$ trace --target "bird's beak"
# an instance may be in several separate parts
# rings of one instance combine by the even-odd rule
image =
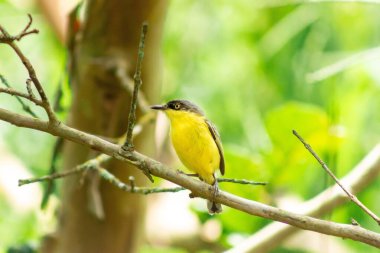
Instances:
[[[150,107],[151,109],[158,110],[166,110],[167,108],[167,106],[165,105],[154,105]]]

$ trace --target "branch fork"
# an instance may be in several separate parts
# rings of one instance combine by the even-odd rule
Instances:
[[[31,34],[38,34],[39,32],[39,30],[35,29],[29,30],[30,26],[31,27],[33,20],[31,14],[28,14],[29,21],[28,22],[24,29],[18,34],[14,36],[11,36],[5,29],[1,28],[0,29],[3,34],[1,35],[0,36],[0,43],[11,43],[16,40],[17,41],[19,41],[24,37]]]
[[[54,112],[50,105],[50,103],[40,82],[32,65],[27,57],[23,53],[20,49],[15,42],[15,40],[19,41],[24,37],[31,34],[38,33],[37,29],[28,30],[31,26],[33,21],[32,16],[28,13],[29,21],[26,26],[19,34],[15,36],[11,36],[4,27],[0,25],[0,31],[3,35],[0,35],[0,43],[8,44],[15,52],[20,59],[29,74],[29,78],[26,82],[28,92],[27,96],[26,94],[14,91],[9,91],[1,90],[0,92],[4,92],[24,98],[30,101],[43,108],[47,114],[49,119],[49,125],[54,127],[60,124]],[[31,84],[33,84],[38,92],[41,100],[35,98],[32,92]],[[4,83],[3,79],[5,78],[2,78],[3,84]]]

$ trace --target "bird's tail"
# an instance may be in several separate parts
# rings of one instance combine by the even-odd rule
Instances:
[[[208,200],[207,202],[207,206],[209,214],[214,215],[212,214],[217,214],[222,212],[222,205],[219,203],[218,203]]]

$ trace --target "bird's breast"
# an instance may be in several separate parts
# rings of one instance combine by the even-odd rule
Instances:
[[[213,138],[203,117],[196,117],[191,115],[187,117],[185,116],[180,119],[171,120],[171,136],[172,142],[178,156],[184,165],[189,169],[197,173],[208,183],[213,183],[213,173],[219,168],[220,158],[217,146]]]

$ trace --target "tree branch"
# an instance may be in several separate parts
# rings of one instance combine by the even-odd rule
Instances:
[[[62,123],[58,125],[51,126],[48,122],[13,113],[0,108],[0,119],[20,127],[30,128],[46,132],[55,136],[59,136],[111,156],[116,159],[127,162],[134,165],[141,170],[149,170],[152,175],[165,179],[185,188],[190,190],[195,195],[203,198],[212,199],[214,196],[210,185],[182,174],[169,168],[162,164],[135,151],[130,151],[120,152],[120,146],[104,140],[96,136],[91,135],[69,127]],[[215,201],[252,215],[274,220],[288,224],[299,228],[344,238],[349,238],[358,241],[380,248],[380,234],[365,229],[357,226],[348,225],[331,222],[289,212],[227,193],[219,190],[215,197]]]
[[[348,190],[343,185],[340,181],[332,172],[328,167],[322,160],[315,152],[309,144],[305,142],[305,140],[294,130],[293,129],[293,134],[299,139],[308,151],[309,151],[322,167],[334,180],[339,186],[347,195],[350,199],[372,218],[380,225],[380,218],[370,210],[354,195]]]
[[[138,95],[139,89],[142,83],[141,76],[141,72],[142,62],[144,55],[144,53],[145,39],[148,27],[147,23],[143,23],[142,27],[140,40],[138,52],[138,56],[136,65],[136,69],[134,77],[134,88],[132,96],[130,110],[128,120],[128,124],[126,136],[126,140],[122,148],[125,150],[129,150],[133,149],[132,137],[134,125],[135,125],[136,117],[136,111]]]
[[[124,89],[128,91],[128,93],[132,95],[134,91],[134,87],[132,78],[129,77],[126,73],[125,68],[126,70],[125,63],[120,61],[116,63],[116,75],[120,81],[121,84]],[[149,105],[145,96],[142,92],[143,91],[139,91],[138,95],[137,104],[138,108],[140,109],[143,114],[150,113],[150,110]]]

